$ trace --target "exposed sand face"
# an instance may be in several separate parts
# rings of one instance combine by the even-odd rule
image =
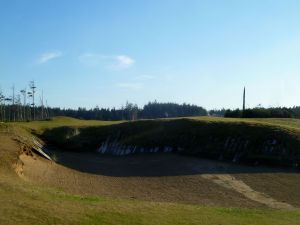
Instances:
[[[75,194],[108,196],[120,198],[130,198],[154,201],[177,202],[196,204],[238,207],[263,207],[282,208],[289,209],[294,207],[291,204],[277,201],[275,197],[255,190],[241,180],[235,179],[235,174],[247,173],[255,176],[259,171],[250,168],[223,163],[216,161],[205,160],[173,154],[151,154],[121,157],[105,157],[92,153],[80,153],[56,152],[53,155],[57,163],[49,161],[39,157],[34,158],[24,154],[19,157],[22,162],[22,177],[28,181],[43,185],[62,188],[67,191]]]

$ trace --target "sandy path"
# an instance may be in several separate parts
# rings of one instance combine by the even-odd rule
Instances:
[[[206,174],[201,176],[205,178],[212,181],[217,184],[226,188],[234,190],[242,194],[249,199],[266,205],[271,208],[282,209],[293,209],[294,207],[288,203],[280,202],[263,193],[254,190],[249,186],[242,181],[240,180],[235,179],[234,176],[227,174]]]

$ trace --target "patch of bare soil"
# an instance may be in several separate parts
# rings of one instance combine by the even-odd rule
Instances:
[[[24,154],[19,157],[24,164],[23,169],[23,178],[31,182],[43,185],[62,188],[66,191],[76,194],[87,195],[95,195],[146,200],[153,201],[174,202],[231,207],[261,207],[288,208],[293,207],[289,204],[276,201],[276,196],[269,196],[268,193],[260,193],[242,181],[236,179],[235,174],[245,173],[247,170],[243,167],[228,164],[215,161],[205,160],[173,154],[165,154],[139,155],[122,157],[104,156],[92,153],[81,153],[57,152],[51,156],[56,159],[56,163],[39,157],[35,158]],[[248,176],[256,176],[257,172],[250,171]]]
[[[16,164],[18,161],[18,156],[20,153],[20,147],[19,143],[15,140],[14,140],[10,134],[2,132],[0,132],[0,175],[3,176],[11,176],[13,171],[13,168],[17,166]]]
[[[202,176],[205,178],[211,180],[215,183],[221,186],[237,191],[237,192],[242,194],[249,199],[266,205],[271,208],[284,209],[293,209],[294,207],[287,203],[281,202],[280,202],[269,196],[263,193],[254,190],[249,186],[242,181],[241,180],[237,180],[234,176],[227,174],[207,174]]]
[[[254,177],[253,174],[249,174],[245,173],[235,174],[235,178],[241,180],[255,190],[262,193],[266,193],[267,195],[272,197],[281,202],[285,202],[299,208],[300,206],[300,173],[298,172],[292,173],[288,173],[283,171],[275,173],[269,173],[264,171],[260,173],[256,173]]]

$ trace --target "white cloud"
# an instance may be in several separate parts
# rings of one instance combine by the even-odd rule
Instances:
[[[135,64],[135,60],[130,57],[126,55],[104,55],[92,53],[86,53],[79,56],[79,61],[83,64],[90,67],[106,66],[108,69],[117,70],[122,70],[127,69]]]
[[[117,87],[125,89],[134,90],[139,90],[143,88],[143,84],[141,83],[119,83],[115,85],[117,86]]]
[[[117,62],[113,65],[116,69],[125,69],[131,67],[135,62],[135,60],[126,55],[119,55],[114,57]]]
[[[56,58],[58,58],[62,56],[62,52],[60,51],[54,51],[50,52],[46,52],[40,55],[41,56],[37,59],[37,63],[39,64],[43,64],[47,62]]]

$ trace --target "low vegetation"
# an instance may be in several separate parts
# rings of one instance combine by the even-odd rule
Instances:
[[[40,135],[49,143],[53,144],[62,149],[76,151],[96,151],[102,144],[121,145],[123,149],[127,148],[131,149],[136,148],[146,151],[163,151],[167,148],[178,153],[194,155],[208,158],[247,163],[258,165],[264,164],[281,166],[298,167],[300,164],[300,132],[298,126],[300,121],[296,120],[281,120],[277,119],[255,120],[229,119],[202,117],[191,118],[162,120],[146,120],[109,125],[89,127],[63,126],[46,130]]]
[[[212,143],[204,141],[206,137],[214,136],[215,132],[220,136],[219,140],[225,141],[226,137],[247,137],[250,141],[254,141],[260,136],[276,138],[280,143],[290,143],[285,147],[288,151],[285,160],[293,156],[298,157],[300,153],[296,151],[299,141],[299,120],[255,120],[212,118],[207,117],[201,118],[192,118],[168,120],[128,122],[118,122],[86,121],[60,117],[47,121],[38,121],[26,123],[0,124],[0,131],[0,224],[80,224],[84,225],[95,224],[117,225],[122,224],[145,224],[150,225],[163,224],[197,224],[208,225],[215,224],[230,225],[234,224],[239,225],[251,224],[256,225],[271,224],[294,225],[300,221],[300,213],[298,209],[290,210],[279,210],[264,208],[228,208],[176,203],[155,202],[86,195],[77,195],[69,193],[64,190],[45,186],[40,186],[19,178],[13,169],[17,163],[21,145],[33,135],[38,135],[57,145],[66,148],[70,146],[79,148],[88,146],[97,147],[109,137],[127,145],[155,146],[166,145],[185,148],[187,153],[196,154],[208,153],[214,146],[209,146],[200,152],[201,143]],[[225,158],[232,153],[226,151]],[[212,139],[219,145],[219,141]],[[196,141],[199,137],[201,142]],[[192,149],[198,150],[195,153]],[[67,138],[66,133],[70,134]]]
[[[290,118],[299,117],[299,107],[289,108],[284,107],[270,108],[257,107],[257,108],[248,109],[242,110],[237,109],[235,110],[226,110],[224,114],[225,117],[240,118]]]

